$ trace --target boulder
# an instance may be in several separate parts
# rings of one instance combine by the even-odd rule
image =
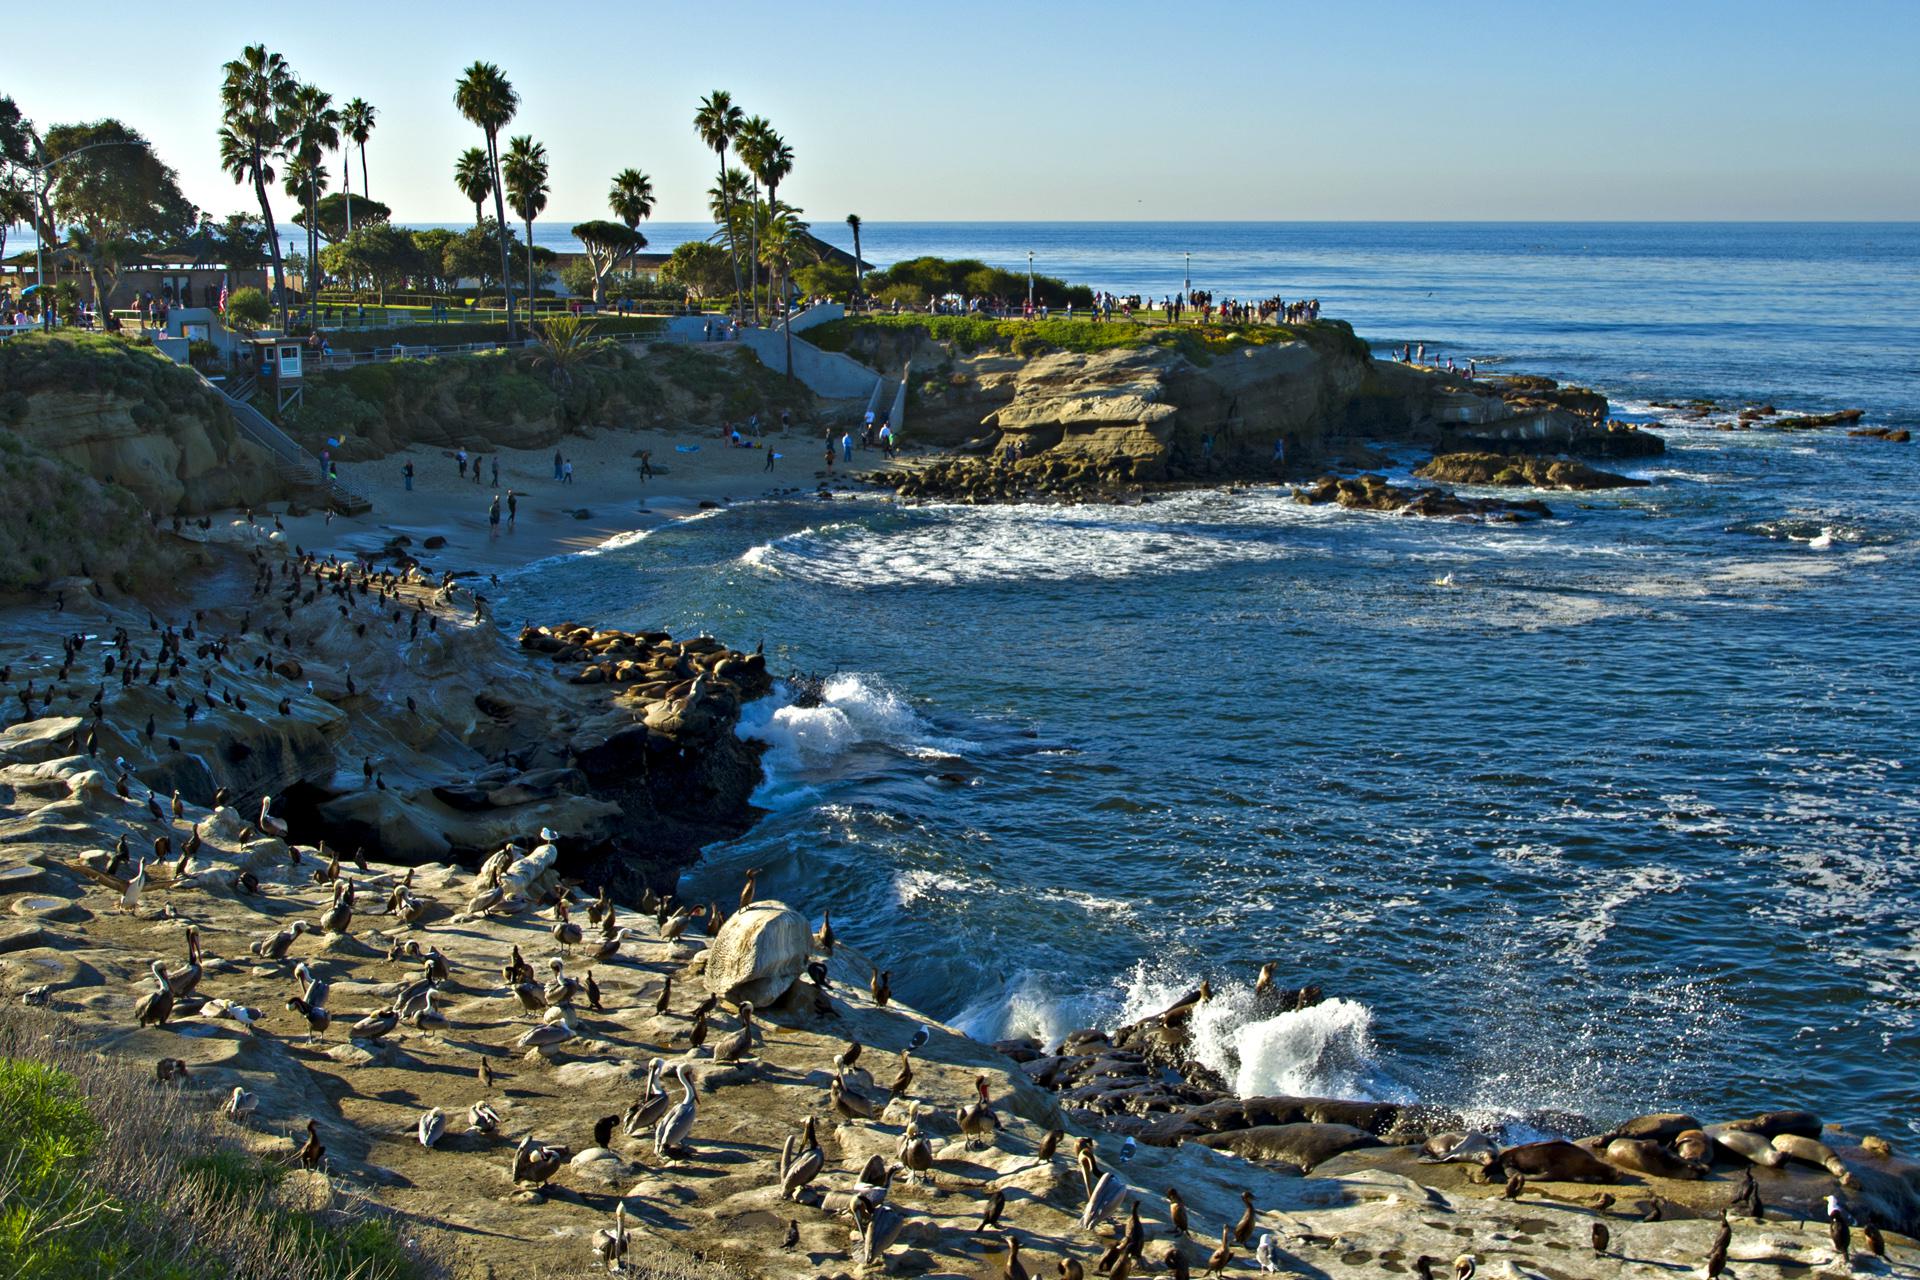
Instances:
[[[703,981],[708,992],[733,1002],[750,1001],[758,1007],[770,1006],[785,994],[806,965],[812,949],[812,935],[804,916],[777,900],[756,901],[724,922],[709,948]]]

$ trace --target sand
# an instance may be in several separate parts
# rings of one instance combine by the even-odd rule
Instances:
[[[555,556],[593,549],[618,536],[655,527],[697,512],[702,506],[815,493],[823,483],[846,490],[854,473],[879,468],[887,461],[877,450],[856,449],[853,463],[837,460],[831,473],[824,466],[824,442],[800,431],[770,433],[751,448],[734,448],[716,433],[609,428],[567,438],[558,448],[574,465],[571,484],[553,479],[553,449],[507,450],[485,456],[484,484],[461,479],[455,458],[440,448],[416,447],[370,462],[337,462],[339,479],[372,501],[374,511],[360,517],[280,516],[292,542],[305,549],[340,555],[378,548],[401,533],[419,543],[436,534],[449,543],[434,559],[435,563],[494,573]],[[490,534],[487,509],[496,492],[502,497],[502,522],[497,534]],[[504,497],[509,489],[517,496],[517,520],[507,523]],[[654,477],[642,480],[639,452],[650,449]],[[406,490],[402,470],[409,460],[415,468],[414,489]],[[494,457],[499,461],[499,489],[491,484]],[[767,470],[768,449],[777,454],[772,471]]]

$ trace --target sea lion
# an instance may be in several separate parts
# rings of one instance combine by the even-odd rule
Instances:
[[[1705,1166],[1679,1158],[1659,1143],[1648,1139],[1616,1138],[1607,1143],[1603,1158],[1609,1163],[1633,1172],[1655,1177],[1684,1180],[1696,1180],[1704,1176]]]
[[[1743,1130],[1728,1130],[1718,1126],[1707,1131],[1707,1136],[1719,1147],[1762,1167],[1779,1167],[1787,1161],[1785,1154],[1775,1149],[1769,1140],[1756,1133]]]
[[[1502,1150],[1490,1167],[1509,1176],[1517,1172],[1535,1180],[1593,1183],[1612,1183],[1618,1181],[1619,1173],[1615,1168],[1576,1144],[1562,1140],[1551,1140],[1520,1145]]]
[[[1787,1157],[1822,1166],[1846,1187],[1852,1189],[1860,1185],[1857,1178],[1831,1148],[1824,1143],[1794,1134],[1779,1134],[1772,1139],[1772,1146]]]
[[[1618,1138],[1643,1139],[1666,1143],[1674,1141],[1682,1132],[1701,1129],[1700,1122],[1692,1116],[1682,1113],[1654,1113],[1633,1118],[1622,1123],[1608,1132],[1608,1139]]]
[[[1809,1112],[1793,1110],[1770,1112],[1713,1126],[1707,1129],[1710,1134],[1717,1130],[1740,1131],[1755,1133],[1770,1139],[1781,1134],[1792,1134],[1817,1140],[1822,1130],[1821,1121]]]
[[[1702,1130],[1694,1128],[1680,1133],[1673,1141],[1674,1149],[1681,1159],[1704,1166],[1710,1164],[1713,1158],[1714,1144]]]
[[[1423,1144],[1418,1158],[1421,1163],[1446,1163],[1467,1162],[1483,1164],[1491,1163],[1497,1155],[1497,1148],[1484,1133],[1471,1133],[1447,1132],[1432,1136]]]

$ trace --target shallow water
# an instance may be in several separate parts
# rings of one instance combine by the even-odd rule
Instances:
[[[518,576],[502,604],[503,619],[576,617],[765,641],[775,669],[839,671],[821,708],[759,707],[747,730],[771,742],[760,827],[708,856],[684,888],[694,899],[732,895],[746,866],[763,866],[762,893],[834,912],[835,928],[890,966],[902,997],[984,1035],[1060,1031],[1150,1009],[1210,975],[1223,997],[1200,1026],[1202,1053],[1242,1090],[1422,1097],[1502,1115],[1560,1108],[1601,1118],[1666,1106],[1709,1113],[1800,1103],[1840,1121],[1920,1132],[1920,904],[1913,777],[1916,452],[1830,433],[1782,436],[1694,427],[1672,430],[1651,489],[1550,498],[1556,520],[1499,528],[1301,508],[1277,492],[1183,495],[1134,509],[892,507],[874,500],[751,504]],[[1653,385],[1610,383],[1603,370],[1653,362],[1616,333],[1561,333],[1600,389],[1650,398],[1696,393],[1733,377],[1717,364]],[[1785,405],[1863,404],[1877,420],[1911,421],[1913,369],[1882,360],[1876,373]],[[1523,350],[1561,281],[1506,264],[1515,325],[1480,315],[1488,354]],[[1287,984],[1320,983],[1330,1003],[1264,1022],[1247,1015],[1244,987],[1270,958]],[[1749,308],[1763,319],[1780,295],[1749,286]]]

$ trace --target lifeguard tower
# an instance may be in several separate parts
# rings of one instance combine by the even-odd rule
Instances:
[[[276,416],[291,404],[303,403],[303,382],[302,377],[303,355],[301,345],[297,340],[282,336],[256,336],[246,340],[245,347],[250,352],[250,361],[261,386],[272,394]]]

